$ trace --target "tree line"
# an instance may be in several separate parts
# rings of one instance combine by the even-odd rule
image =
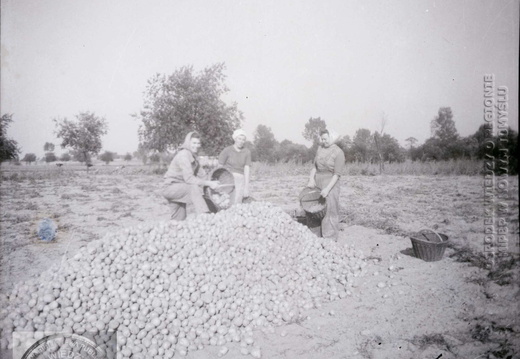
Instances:
[[[70,150],[58,156],[53,152],[54,144],[46,142],[44,146],[44,151],[50,151],[45,153],[43,157],[39,158],[33,153],[26,153],[24,157],[19,161],[29,164],[35,163],[39,161],[47,163],[60,162],[65,162],[74,161],[87,164],[92,162],[91,159],[87,162],[81,154],[82,153],[72,150]],[[105,151],[98,155],[97,159],[108,164],[113,161],[117,159],[121,159],[125,161],[131,161],[133,158],[132,154],[128,153],[122,155],[115,152],[109,151]]]
[[[466,159],[475,160],[487,160],[491,158],[497,161],[499,172],[506,172],[505,165],[509,174],[518,174],[517,149],[518,133],[509,127],[493,132],[488,125],[482,124],[475,133],[464,138],[458,134],[450,107],[442,107],[430,122],[431,136],[421,145],[417,144],[417,139],[410,137],[405,140],[408,144],[407,148],[402,147],[396,139],[382,130],[372,132],[368,129],[362,128],[357,130],[352,138],[346,134],[337,141],[337,145],[344,151],[346,162],[381,163],[403,162],[407,160],[416,161],[433,161]],[[305,163],[313,160],[319,141],[319,131],[327,128],[326,122],[319,117],[309,119],[305,125],[303,137],[313,143],[310,148],[287,140],[280,142],[276,140],[270,128],[260,124],[256,129],[253,142],[249,144],[254,160],[264,161],[272,163],[277,162],[300,161]]]
[[[197,73],[191,66],[182,67],[170,75],[156,74],[147,82],[142,110],[131,116],[141,122],[138,132],[139,146],[133,155],[125,155],[125,160],[137,157],[146,163],[164,161],[170,158],[169,154],[182,144],[184,137],[189,131],[196,130],[201,134],[206,155],[215,155],[233,142],[231,136],[234,130],[240,127],[245,118],[236,103],[226,104],[222,99],[229,90],[225,84],[224,63],[218,63]],[[417,145],[417,139],[410,137],[406,139],[407,148],[402,147],[394,137],[384,132],[386,116],[382,118],[380,130],[373,131],[365,128],[359,128],[351,139],[347,134],[337,141],[337,145],[344,151],[346,162],[380,163],[381,167],[386,163],[410,161],[431,161],[465,159],[483,159],[491,155],[504,161],[506,152],[508,173],[517,174],[517,145],[518,133],[510,128],[503,129],[498,135],[482,124],[473,135],[462,137],[458,134],[450,107],[441,107],[430,123],[431,135],[423,144]],[[293,161],[304,163],[312,161],[319,143],[319,131],[328,127],[324,119],[311,117],[304,125],[302,136],[313,144],[309,147],[287,140],[277,141],[271,129],[263,124],[258,125],[251,140],[246,145],[251,149],[253,160],[271,163]],[[73,121],[63,117],[54,119],[57,137],[61,139],[61,147],[70,150],[59,158],[60,162],[75,159],[88,165],[94,156],[98,156],[102,148],[101,136],[107,133],[107,121],[91,112],[80,112]],[[6,130],[12,120],[12,115],[3,114],[0,124],[0,160],[19,160],[20,149],[16,141],[7,137]],[[44,143],[45,162],[52,162],[59,159],[54,155],[54,143]],[[109,164],[117,155],[108,150],[97,158]],[[22,160],[30,163],[36,161],[35,154],[26,154]],[[495,144],[490,154],[489,140]]]

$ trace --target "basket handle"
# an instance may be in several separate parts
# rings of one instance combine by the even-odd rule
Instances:
[[[424,228],[420,230],[419,233],[423,233],[427,231],[434,233],[438,238],[441,241],[439,242],[444,242],[444,240],[440,234],[436,231],[430,228]]]

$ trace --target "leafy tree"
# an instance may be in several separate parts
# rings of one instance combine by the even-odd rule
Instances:
[[[258,157],[253,142],[252,142],[248,140],[245,143],[245,148],[248,148],[251,152],[251,159],[253,162],[258,161]]]
[[[276,157],[280,158],[280,160],[284,162],[288,161],[289,154],[290,152],[291,147],[295,144],[291,141],[286,139],[279,143],[278,149],[277,147],[278,152]]]
[[[356,132],[352,142],[353,142],[352,147],[354,155],[357,161],[365,162],[371,158],[373,150],[372,151],[373,145],[373,137],[370,130],[366,129],[358,129]]]
[[[404,149],[400,146],[398,140],[388,134],[384,134],[383,136],[379,136],[378,139],[383,161],[392,163],[393,162],[403,162],[405,159],[404,153]]]
[[[422,145],[412,151],[411,152],[413,160],[419,158],[422,160],[441,160],[456,159],[464,156],[465,151],[464,148],[465,144],[461,141],[455,126],[452,111],[450,107],[443,107],[439,109],[438,114],[430,123],[431,131],[431,137]]]
[[[352,147],[353,143],[349,135],[346,135],[337,140],[336,143],[344,152],[349,150]]]
[[[78,162],[87,164],[90,163],[90,154],[87,158],[83,152],[71,150],[70,152],[74,161],[78,161]]]
[[[408,141],[409,149],[410,149],[414,148],[416,143],[419,141],[414,137],[410,137],[405,140],[407,143]]]
[[[482,124],[478,129],[471,137],[475,139],[477,141],[478,145],[477,154],[477,158],[481,159],[485,157],[486,151],[485,146],[485,142],[490,139],[494,141],[495,135],[493,131],[493,127],[487,124]]]
[[[0,117],[0,162],[8,160],[18,160],[18,156],[20,152],[20,148],[18,147],[18,143],[14,140],[7,137],[7,129],[12,121],[12,114],[5,114]]]
[[[69,153],[65,153],[60,156],[60,161],[67,162],[71,160],[71,155]]]
[[[305,125],[305,128],[302,134],[305,139],[313,142],[313,147],[317,147],[320,141],[320,131],[326,129],[326,122],[319,117],[315,118],[311,117]]]
[[[413,161],[422,160],[423,153],[422,148],[422,146],[418,146],[420,147],[416,147],[409,149],[409,151],[410,159]]]
[[[57,158],[55,154],[54,153],[55,146],[53,143],[47,142],[44,145],[44,151],[46,152],[44,158],[46,163],[54,162],[57,161]]]
[[[36,162],[37,158],[35,154],[33,153],[26,153],[22,160],[23,161],[29,164],[33,162]]]
[[[480,125],[477,131],[472,135],[478,142],[480,144],[484,143],[487,139],[492,138],[496,135],[495,134],[493,130],[493,125],[487,123]]]
[[[47,152],[53,152],[55,148],[55,145],[53,143],[47,142],[44,145],[44,151]]]
[[[421,161],[429,161],[433,160],[438,161],[446,158],[446,148],[442,146],[440,140],[437,138],[432,137],[427,139],[424,144],[419,147],[418,150],[420,157]]]
[[[156,150],[161,152],[178,147],[183,141],[188,131],[197,130],[201,135],[203,145],[208,153],[215,153],[230,143],[233,131],[239,127],[243,119],[243,115],[238,109],[236,103],[228,105],[220,98],[229,91],[224,82],[224,64],[220,63],[207,68],[196,75],[192,66],[182,67],[169,76],[157,74],[149,80],[145,93],[144,106],[140,113],[134,116],[142,121],[139,130],[140,144],[147,150]]]
[[[160,163],[161,157],[159,154],[160,153],[154,153],[149,156],[149,158],[150,162],[155,163],[155,164]]]
[[[276,161],[275,148],[278,144],[271,129],[263,124],[258,125],[254,135],[254,140],[253,142],[257,159],[259,161],[265,161],[271,163]]]
[[[464,158],[473,159],[477,158],[479,148],[479,144],[477,140],[472,136],[467,136],[469,137],[459,138],[452,146],[452,156],[455,158]]]
[[[114,153],[107,151],[104,152],[104,153],[100,155],[100,160],[104,162],[105,162],[106,165],[111,162],[114,161]]]
[[[293,161],[304,163],[309,161],[312,157],[309,156],[309,149],[304,145],[300,144],[296,144],[291,141],[287,140],[283,140],[278,147],[278,152],[275,157],[280,160],[284,162]]]
[[[495,134],[492,127],[486,124],[482,124],[474,134],[469,137],[475,141],[477,146],[476,153],[476,158],[490,160],[492,157],[496,162],[496,168],[500,169],[496,174],[503,173],[507,170],[510,175],[518,174],[518,133],[509,127]],[[508,166],[504,166],[506,162]],[[491,141],[492,146],[489,145]]]
[[[149,157],[148,158],[149,152],[141,143],[138,146],[138,148],[136,152],[135,150],[134,157],[135,157],[142,161],[145,165],[147,164]]]
[[[127,161],[131,161],[132,159],[132,155],[130,153],[126,153],[124,157],[124,160]]]
[[[349,135],[344,135],[346,136],[341,137],[336,143],[342,150],[344,153],[346,162],[352,162],[356,160],[353,150],[353,142]]]
[[[57,161],[57,159],[56,155],[52,152],[48,152],[46,153],[45,154],[45,162],[48,163],[49,163]]]
[[[101,136],[107,133],[107,125],[105,119],[97,116],[93,113],[87,112],[83,112],[76,116],[77,121],[70,121],[65,119],[54,119],[57,129],[57,137],[62,139],[61,148],[70,148],[74,151],[75,157],[78,161],[83,162],[90,164],[91,157],[98,154],[102,147]]]
[[[455,126],[455,122],[453,120],[453,116],[452,111],[450,107],[444,107],[439,109],[438,114],[431,122],[432,133],[432,137],[438,139],[441,146],[447,147],[458,139],[459,136]]]
[[[381,134],[384,128],[373,133],[367,129],[358,129],[352,141],[350,140],[349,136],[344,136],[339,143],[345,154],[345,160],[348,162],[358,161],[363,162],[372,161],[380,163],[380,171],[382,172],[384,168],[384,162],[401,162],[405,160],[405,150],[399,144],[395,138],[388,134]]]

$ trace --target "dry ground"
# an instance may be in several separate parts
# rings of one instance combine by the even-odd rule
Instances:
[[[340,242],[352,244],[363,251],[369,263],[368,275],[358,281],[350,296],[309,311],[304,320],[277,328],[273,331],[256,331],[255,342],[262,347],[263,358],[520,358],[518,230],[518,177],[509,178],[509,192],[504,200],[509,206],[509,213],[504,215],[508,222],[509,240],[507,255],[492,266],[490,260],[484,256],[484,215],[483,178],[474,176],[384,176],[351,176],[342,178],[342,222]],[[72,256],[80,247],[111,232],[145,222],[168,221],[169,206],[156,192],[161,184],[161,176],[139,167],[98,166],[98,170],[88,172],[78,166],[3,166],[0,190],[1,208],[1,288],[6,293],[19,283],[39,275],[53,264]],[[256,200],[270,201],[290,212],[298,209],[298,194],[308,180],[304,172],[288,175],[256,172],[252,182],[252,193]],[[424,262],[413,255],[409,235],[423,228],[433,228],[449,236],[451,243],[442,260],[437,262]],[[53,219],[59,226],[57,240],[51,243],[43,243],[35,236],[38,222],[47,217]],[[209,348],[188,354],[188,358],[216,357],[219,348]],[[231,346],[227,358],[243,357],[238,346]]]

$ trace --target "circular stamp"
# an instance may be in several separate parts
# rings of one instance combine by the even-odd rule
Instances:
[[[21,359],[54,358],[87,359],[107,359],[108,357],[106,351],[92,338],[76,334],[67,334],[59,333],[46,336],[40,339],[33,344],[26,350]]]

